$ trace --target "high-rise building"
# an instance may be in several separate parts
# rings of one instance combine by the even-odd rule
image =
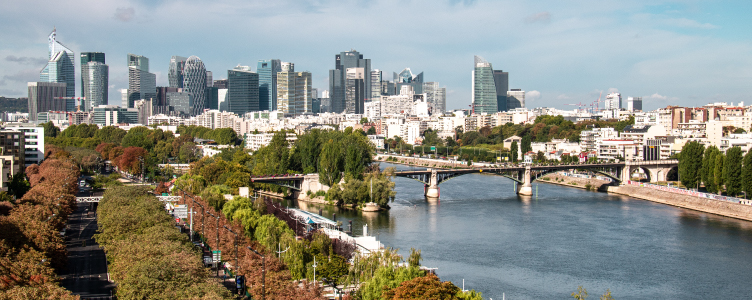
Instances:
[[[507,108],[508,110],[512,110],[518,108],[525,108],[525,91],[524,91],[520,89],[511,89],[511,90],[507,92]]]
[[[297,115],[312,112],[311,81],[311,72],[295,72],[291,63],[289,68],[283,62],[282,67],[282,72],[277,73],[277,100],[278,110],[284,113]]]
[[[642,102],[642,97],[628,97],[627,101],[628,107],[628,111],[632,112],[637,111],[642,111],[642,106],[643,100]]]
[[[80,55],[80,62],[82,78],[81,79],[81,94],[80,92],[81,97],[85,97],[84,80],[83,76],[84,72],[83,70],[87,63],[91,61],[96,62],[101,62],[102,64],[106,64],[105,57],[105,53],[99,52],[82,52]]]
[[[190,106],[191,108],[189,114],[193,116],[198,115],[202,113],[206,102],[206,81],[207,83],[206,75],[207,75],[205,67],[202,61],[196,56],[190,56],[186,61],[183,71],[183,91],[192,94]]]
[[[504,72],[501,70],[494,70],[493,75],[497,98],[497,111],[508,111],[509,109],[507,99],[507,93],[509,90],[509,81],[508,72]]]
[[[108,126],[125,123],[130,124],[138,124],[138,120],[139,112],[137,108],[126,108],[110,105],[102,105],[93,108],[94,119],[94,123],[101,126]]]
[[[206,87],[213,87],[213,73],[210,71],[206,71]]]
[[[428,82],[423,84],[423,91],[426,95],[426,99],[429,104],[434,115],[439,115],[443,114],[446,110],[446,87],[440,87],[438,82]]]
[[[153,111],[154,114],[170,114],[171,109],[171,105],[168,98],[168,94],[177,92],[183,89],[171,87],[157,87],[156,97],[154,101],[152,101]]]
[[[108,86],[109,66],[99,61],[90,61],[84,64],[82,59],[81,73],[83,94],[82,95],[84,98],[80,108],[83,111],[91,111],[93,107],[108,104]]]
[[[268,110],[270,111],[277,110],[277,73],[281,71],[281,61],[278,59],[272,59],[270,60],[259,60],[258,63],[257,69],[259,80],[258,95],[259,93],[259,110]]]
[[[366,99],[371,96],[371,63],[370,59],[364,59],[363,55],[354,50],[353,50],[335,55],[335,69],[329,70],[329,88],[331,107],[331,112],[340,113],[346,110],[346,91],[347,69],[356,68],[362,69],[363,79],[363,88],[357,91],[361,94],[353,97],[356,99]],[[351,103],[351,108],[355,109],[354,103]]]
[[[381,89],[382,81],[382,71],[378,69],[375,69],[371,71],[371,94],[369,98],[372,100],[376,100],[381,98],[382,93]]]
[[[65,97],[75,97],[75,64],[74,62],[75,56],[74,52],[56,40],[56,29],[54,29],[48,37],[49,49],[49,60],[47,64],[40,73],[40,82],[66,83],[66,93]]]
[[[364,92],[365,88],[365,68],[346,68],[345,95],[345,108],[344,112],[350,114],[362,114],[364,110],[365,94]]]
[[[204,108],[207,109],[217,110],[219,107],[218,108],[219,97],[218,99],[219,93],[218,95],[219,89],[216,87],[211,86],[213,87],[206,87],[206,93]]]
[[[222,79],[218,80],[214,80],[213,86],[218,88],[219,89],[227,89],[228,80],[226,79]]]
[[[607,110],[620,109],[622,106],[622,99],[620,93],[610,93],[606,96],[605,105],[605,109]]]
[[[395,91],[400,91],[402,86],[407,85],[411,86],[415,92],[415,94],[423,94],[423,72],[422,72],[414,76],[409,67],[405,69],[399,73],[393,73],[393,78],[395,86]]]
[[[167,92],[167,100],[170,104],[176,114],[190,115],[193,110],[193,104],[194,102],[192,93],[185,92],[183,88],[178,88],[176,92]]]
[[[484,113],[492,114],[498,111],[498,107],[495,83],[493,73],[493,69],[491,63],[479,56],[474,56],[474,69],[472,73],[472,95],[473,113],[479,114]]]
[[[227,110],[241,116],[248,112],[259,111],[259,74],[252,72],[250,66],[242,66],[238,65],[233,69],[228,71],[228,77],[227,106]]]
[[[129,76],[129,83],[127,101],[127,108],[133,108],[135,100],[156,98],[156,75],[152,73],[149,73],[149,61],[146,57],[129,53],[127,56]]]
[[[29,121],[36,121],[38,113],[52,111],[67,111],[67,102],[65,98],[67,90],[66,83],[38,82],[28,82],[28,101]]]
[[[176,88],[183,88],[183,71],[187,58],[180,56],[171,56],[170,63],[168,71],[168,77],[169,87]]]

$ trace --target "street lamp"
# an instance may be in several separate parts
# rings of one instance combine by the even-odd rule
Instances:
[[[248,246],[247,248],[253,252],[258,255],[262,258],[262,300],[265,300],[265,256]]]
[[[204,206],[195,200],[193,196],[189,195],[191,194],[186,194],[184,190],[180,189],[183,193],[184,197],[187,195],[189,197],[190,197],[193,202],[194,203],[199,205],[202,209],[202,220],[201,233],[203,237],[205,235],[204,230],[204,217],[205,211]],[[191,241],[193,241],[192,222],[191,224]],[[192,219],[192,214],[191,216],[191,221]]]

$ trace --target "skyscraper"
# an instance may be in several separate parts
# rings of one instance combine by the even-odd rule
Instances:
[[[272,59],[270,60],[259,60],[257,69],[259,80],[259,86],[258,90],[259,96],[259,110],[268,110],[270,111],[277,110],[277,73],[281,71],[281,61],[278,59]]]
[[[439,115],[443,114],[446,110],[446,88],[440,87],[438,82],[428,82],[423,84],[423,91],[426,95],[427,99],[426,99],[432,109],[432,114]]]
[[[57,99],[55,98],[66,97],[67,88],[64,82],[59,83],[45,82],[28,82],[28,102],[29,120],[36,121],[39,112],[58,111],[66,111],[67,109],[65,99]]]
[[[382,80],[382,71],[378,69],[375,69],[371,71],[371,94],[369,98],[373,101],[374,100],[379,99],[382,94],[381,88]]]
[[[400,91],[402,86],[407,85],[411,86],[416,94],[423,94],[423,72],[422,72],[414,76],[409,67],[405,69],[399,73],[393,73],[393,78],[395,86],[395,90]]]
[[[473,112],[477,114],[486,113],[491,114],[498,111],[498,105],[492,65],[480,56],[474,56],[474,69],[472,73],[472,88],[473,92],[472,96]]]
[[[497,99],[497,111],[507,111],[510,109],[507,102],[508,82],[508,72],[504,72],[501,70],[494,70],[493,73],[495,87],[496,91]]]
[[[345,96],[347,69],[352,68],[361,68],[363,76],[363,88],[356,91],[361,94],[352,98],[357,99],[370,99],[371,93],[371,63],[370,59],[364,59],[363,55],[353,50],[335,55],[335,69],[329,70],[329,88],[331,103],[331,112],[340,113],[346,110],[346,94]],[[350,107],[355,108],[354,103]]]
[[[628,111],[632,112],[637,111],[642,111],[642,97],[628,97],[627,101],[628,107]]]
[[[312,112],[311,79],[311,73],[307,72],[294,72],[293,67],[287,68],[283,62],[282,72],[277,73],[277,93],[278,97],[277,102],[278,108],[281,112],[296,115]]]
[[[620,109],[622,106],[622,99],[620,93],[610,93],[606,96],[605,105],[605,109],[607,110]]]
[[[183,91],[192,94],[190,105],[192,111],[188,114],[194,115],[198,115],[202,113],[206,102],[206,70],[202,61],[196,56],[190,56],[186,61],[183,71]]]
[[[520,89],[511,89],[511,90],[507,92],[507,107],[508,111],[511,110],[518,108],[524,108],[525,106],[525,91],[524,91]]]
[[[183,88],[183,69],[185,65],[187,58],[180,56],[171,56],[170,63],[168,71],[168,77],[169,87],[176,88]]]
[[[227,110],[241,116],[248,112],[259,110],[259,74],[252,72],[250,66],[242,66],[238,65],[233,69],[228,71],[228,77],[227,106]]]
[[[364,111],[365,91],[365,75],[366,71],[362,68],[346,68],[345,95],[345,108],[344,112],[350,114],[362,114]]]
[[[149,73],[149,61],[146,57],[129,53],[127,54],[129,77],[129,85],[127,99],[127,108],[133,108],[135,100],[156,98],[156,75],[152,73]]]
[[[56,40],[56,29],[54,29],[48,37],[49,49],[49,60],[47,64],[40,73],[40,82],[47,82],[66,83],[66,93],[65,97],[75,97],[75,66],[74,62],[75,56],[74,52]]]
[[[84,65],[82,60],[81,72],[83,96],[85,99],[80,108],[83,111],[92,111],[92,108],[101,105],[108,105],[108,86],[109,66],[99,61],[90,61],[85,64]]]
[[[82,52],[80,55],[80,62],[82,78],[81,79],[81,94],[80,92],[81,97],[85,97],[84,82],[83,73],[84,75],[84,68],[87,63],[91,61],[97,62],[106,63],[105,58],[105,54],[101,52]]]

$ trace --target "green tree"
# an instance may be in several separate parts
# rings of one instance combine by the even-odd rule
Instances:
[[[719,195],[723,193],[723,185],[725,181],[723,176],[724,170],[723,165],[725,161],[725,154],[719,153],[715,156],[714,175],[714,184],[716,188]]]
[[[376,134],[376,130],[375,127],[372,126],[368,128],[367,135],[374,135]]]
[[[752,195],[752,151],[748,151],[743,160],[742,177],[742,185],[745,192],[747,199]]]
[[[531,141],[531,137],[530,135],[526,135],[522,137],[521,146],[521,150],[522,154],[532,151]]]
[[[337,144],[331,139],[324,144],[319,161],[319,170],[320,182],[325,185],[332,187],[341,180],[344,169],[344,164],[338,142]]]
[[[612,297],[610,289],[607,289],[606,293],[600,297],[600,300],[614,300],[614,298]]]
[[[41,124],[44,130],[44,136],[47,137],[53,137],[53,138],[58,136],[60,132],[60,129],[55,126],[52,121],[51,121]]]
[[[679,176],[682,183],[685,187],[692,188],[698,187],[701,178],[702,159],[704,150],[704,146],[697,142],[693,141],[684,145],[682,149],[679,164]]]
[[[725,181],[726,191],[728,195],[732,196],[736,196],[740,194],[743,188],[742,173],[742,160],[743,160],[741,147],[736,146],[727,150],[726,160],[724,164],[725,168]]]
[[[419,249],[411,248],[410,257],[409,255],[408,261],[408,265],[411,267],[420,267],[420,263],[422,259],[421,254],[421,250]]]
[[[512,162],[517,162],[518,160],[518,144],[516,140],[512,142],[510,152]]]
[[[714,174],[715,158],[720,152],[718,148],[714,146],[709,146],[704,152],[702,163],[702,167],[701,178],[706,190],[711,193],[717,193],[717,187],[715,184]]]
[[[362,161],[361,152],[358,150],[356,145],[351,144],[347,146],[345,161],[345,174],[352,177],[352,178],[361,179],[363,178],[364,164],[363,166]]]
[[[584,300],[588,297],[588,293],[586,289],[582,286],[578,286],[577,291],[572,293],[571,294],[572,297],[577,300]]]

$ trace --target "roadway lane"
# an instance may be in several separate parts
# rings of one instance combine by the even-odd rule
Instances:
[[[106,257],[104,252],[94,240],[93,236],[97,231],[96,213],[89,210],[90,204],[79,203],[77,210],[69,218],[66,239],[66,243],[68,254],[68,268],[60,274],[62,279],[62,285],[76,295],[80,295],[82,299],[111,299],[115,284],[108,282]]]

